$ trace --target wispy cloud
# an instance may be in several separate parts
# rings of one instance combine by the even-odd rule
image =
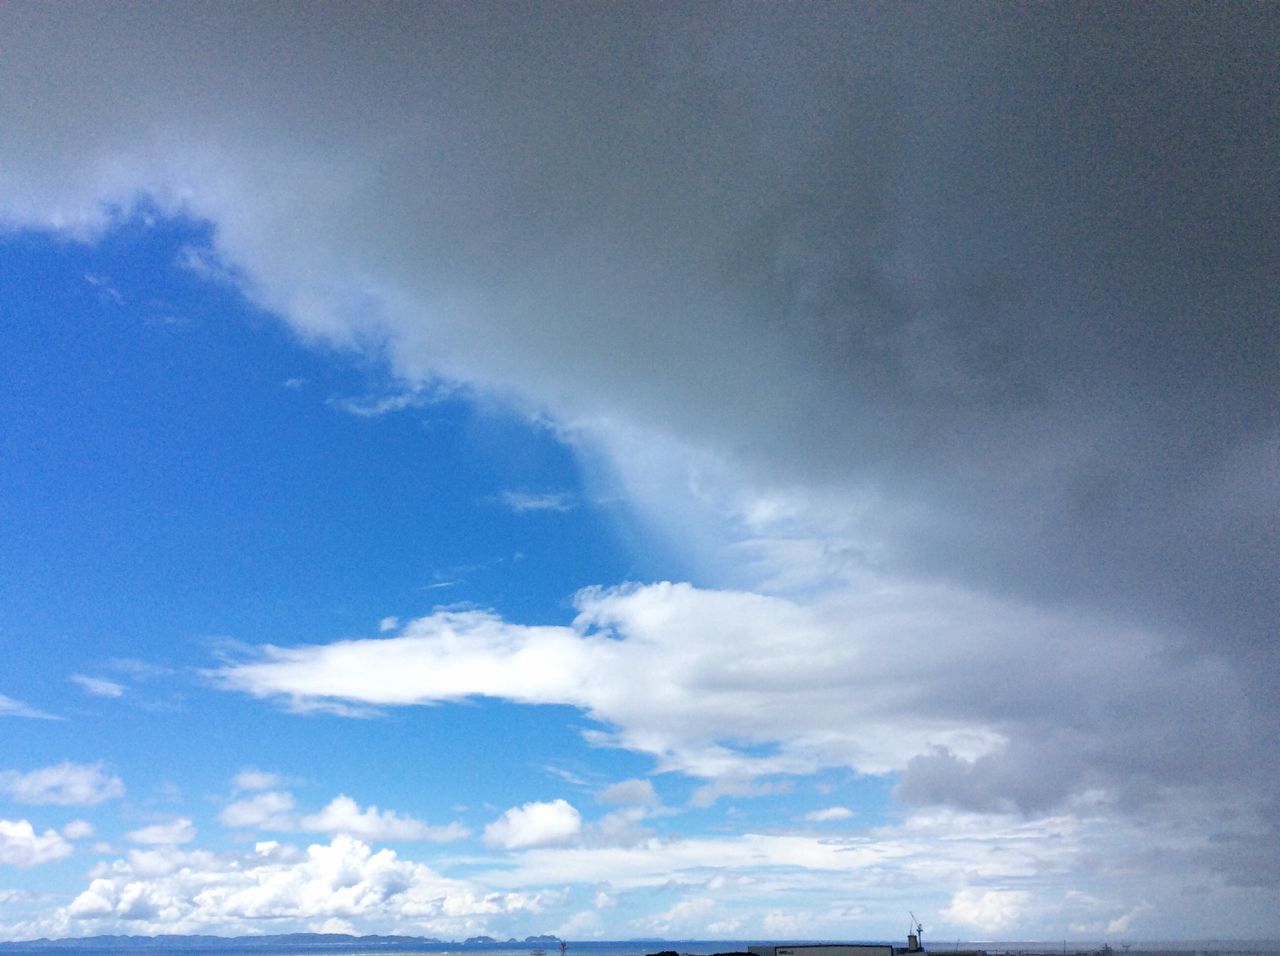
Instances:
[[[47,713],[0,693],[0,717],[8,716],[13,717],[23,717],[35,719],[54,720],[61,720],[66,718]]]
[[[281,786],[282,780],[278,774],[259,770],[251,767],[243,769],[234,776],[232,784],[236,791],[250,791],[269,790]]]
[[[173,668],[133,658],[112,658],[106,663],[109,668],[137,680],[147,680],[167,676],[174,673]]]
[[[414,390],[383,396],[335,397],[328,399],[326,404],[341,411],[363,418],[372,418],[401,411],[426,407],[434,400],[426,391]]]
[[[855,816],[854,811],[846,807],[840,806],[834,806],[818,810],[812,811],[804,815],[803,820],[810,822],[832,822],[850,819]]]
[[[154,824],[125,833],[126,839],[139,844],[170,846],[188,843],[195,839],[197,831],[191,818],[180,817],[167,822]]]
[[[122,684],[110,680],[77,674],[72,674],[68,679],[82,687],[88,693],[95,696],[110,698],[117,698],[123,695],[126,689]]]
[[[96,289],[100,298],[104,301],[108,301],[116,305],[122,305],[125,301],[124,297],[116,287],[113,281],[107,276],[94,273],[86,273],[84,277],[86,281]]]
[[[540,512],[565,512],[573,509],[576,505],[575,497],[567,493],[556,492],[534,493],[507,490],[500,493],[499,500],[515,513]]]

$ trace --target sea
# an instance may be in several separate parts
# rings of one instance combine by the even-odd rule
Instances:
[[[428,941],[398,937],[295,938],[137,937],[116,936],[61,940],[40,940],[0,943],[0,956],[198,956],[560,956],[559,941],[469,943]],[[991,956],[1280,956],[1280,940],[1137,941],[1121,944],[1082,940],[1055,941],[955,940],[940,944],[926,943],[926,956],[945,956],[949,953],[985,952]],[[856,940],[702,940],[634,939],[611,941],[568,941],[566,956],[642,956],[672,952],[685,956],[704,956],[745,952],[750,945],[785,945],[852,942],[902,946],[902,941]]]

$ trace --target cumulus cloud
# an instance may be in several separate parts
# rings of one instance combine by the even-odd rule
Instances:
[[[351,921],[362,928],[386,931],[401,925],[444,936],[462,934],[493,915],[538,913],[549,899],[541,893],[486,892],[467,882],[442,877],[425,865],[403,859],[389,849],[376,850],[350,836],[337,836],[328,844],[315,844],[303,851],[273,842],[259,843],[252,852],[240,855],[221,855],[168,849],[152,857],[134,855],[97,867],[87,888],[50,921],[61,920],[70,935],[90,935],[103,932],[143,933],[216,931],[227,934],[253,932],[270,920],[273,925],[301,930],[330,919]]]
[[[166,846],[188,843],[195,839],[197,832],[192,820],[188,818],[178,818],[168,822],[155,824],[125,833],[126,839],[137,843]]]
[[[548,802],[532,802],[508,809],[501,817],[486,826],[483,836],[487,845],[503,849],[523,849],[564,844],[576,837],[583,827],[580,813],[563,798]]]
[[[470,832],[457,822],[445,826],[433,827],[415,819],[397,814],[393,811],[380,811],[372,805],[362,810],[354,800],[344,795],[339,795],[317,813],[302,817],[298,825],[304,830],[336,834],[346,834],[373,841],[395,840],[447,842],[465,838]]]
[[[47,830],[42,834],[37,834],[32,824],[26,820],[12,820],[0,819],[0,863],[22,867],[28,867],[64,858],[73,852],[73,847],[54,830]]]
[[[105,679],[76,674],[69,676],[69,680],[77,684],[88,693],[95,696],[114,698],[122,696],[125,692],[125,687],[117,682]]]
[[[78,805],[94,805],[123,795],[125,791],[123,782],[119,777],[109,773],[101,763],[85,765],[67,762],[23,773],[12,771],[0,772],[0,789],[16,802],[31,804]]]

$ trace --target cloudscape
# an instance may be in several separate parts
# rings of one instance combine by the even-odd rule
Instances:
[[[913,910],[935,938],[1127,940],[1280,937],[1280,651],[1280,212],[1279,7],[1265,5],[481,4],[20,4],[0,8],[0,635],[0,939],[118,934],[327,932],[678,939],[899,938]]]

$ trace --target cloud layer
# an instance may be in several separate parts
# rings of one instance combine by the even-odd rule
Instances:
[[[656,767],[705,780],[698,802],[761,791],[825,766],[896,775],[899,804],[990,816],[1110,821],[1120,834],[1139,808],[1198,824],[1197,863],[1233,885],[1280,882],[1279,772],[1272,742],[1280,714],[1280,552],[1280,278],[1280,121],[1274,108],[1276,7],[1227,5],[1159,9],[693,6],[658,7],[318,6],[288,11],[174,3],[150,8],[7,6],[0,87],[7,150],[0,171],[0,224],[90,238],[139,210],[209,222],[212,245],[187,257],[314,342],[352,349],[385,362],[387,396],[346,406],[360,415],[421,406],[441,383],[551,421],[599,489],[620,497],[685,553],[700,582],[584,591],[573,626],[534,626],[479,611],[436,612],[385,638],[259,649],[215,671],[223,687],[346,714],[477,697],[577,707],[594,722],[590,740],[651,755]],[[320,920],[389,914],[403,897],[426,924],[463,925],[487,903],[426,903],[433,874],[352,838],[429,838],[419,821],[342,798],[301,817],[280,781],[246,779],[222,822],[342,834],[298,861],[267,858],[197,888],[177,871],[142,882],[129,861],[77,901],[76,918],[197,927],[278,910]],[[67,764],[0,779],[14,801],[88,805],[119,796],[123,785],[102,768]],[[538,856],[588,830],[567,804],[532,802],[491,824],[491,843]],[[947,912],[960,925],[1013,926],[1045,904],[1007,883],[958,889]],[[654,931],[717,919],[714,893],[676,902]],[[58,835],[8,822],[15,859],[59,853]],[[512,490],[504,503],[552,519],[570,499]],[[1,695],[0,715],[49,716]],[[90,693],[112,693],[114,682],[79,677]]]

